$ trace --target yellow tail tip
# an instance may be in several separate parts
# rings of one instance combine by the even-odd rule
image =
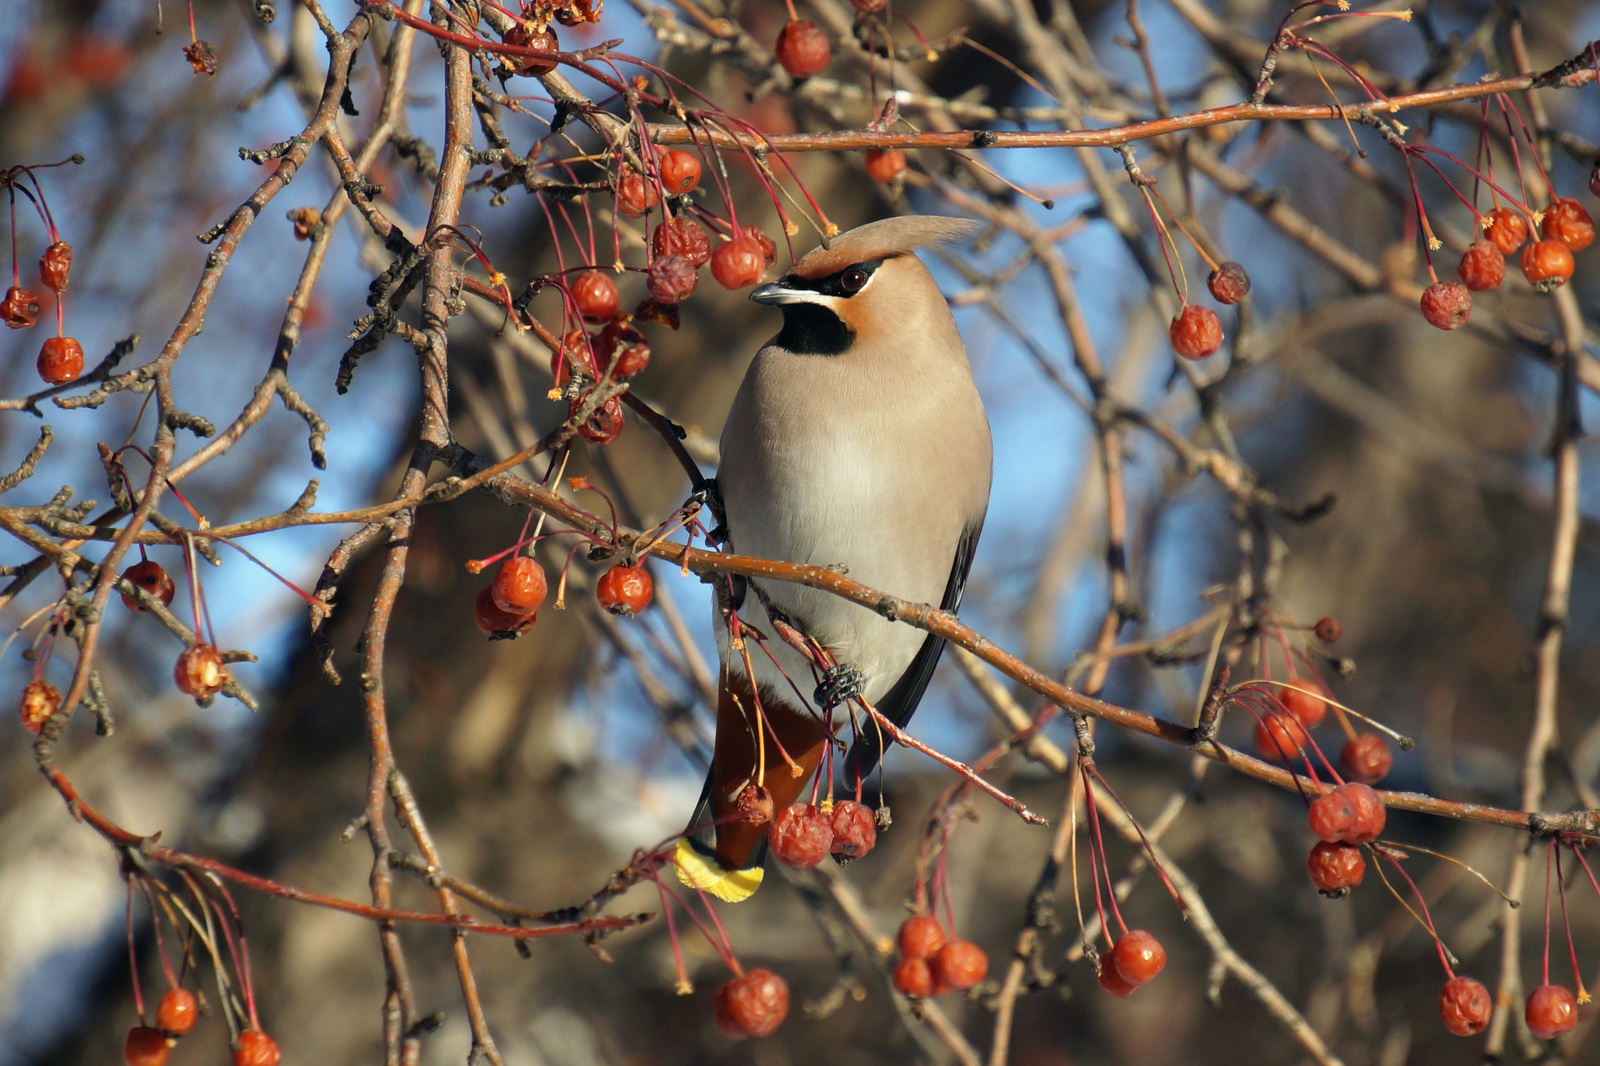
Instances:
[[[688,887],[705,891],[726,902],[733,903],[741,902],[754,894],[761,884],[764,872],[761,867],[725,871],[713,858],[702,853],[694,847],[688,839],[679,839],[674,855],[674,864],[680,882]]]

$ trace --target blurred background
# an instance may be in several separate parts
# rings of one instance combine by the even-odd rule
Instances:
[[[968,623],[1047,673],[1062,675],[1094,644],[1108,603],[1106,484],[1075,351],[1048,275],[1018,230],[1063,256],[1112,394],[1206,447],[1228,451],[1291,506],[1333,495],[1334,507],[1309,523],[1240,508],[1148,431],[1124,433],[1130,610],[1121,641],[1153,640],[1207,612],[1206,590],[1238,579],[1241,527],[1273,558],[1270,607],[1288,622],[1338,617],[1352,676],[1324,672],[1339,699],[1415,738],[1386,786],[1514,808],[1532,708],[1537,616],[1552,545],[1553,308],[1518,279],[1478,299],[1471,327],[1446,335],[1420,319],[1412,286],[1425,282],[1403,166],[1368,129],[1358,158],[1343,127],[1261,122],[1137,145],[1140,161],[1255,281],[1245,311],[1223,313],[1229,343],[1189,379],[1176,371],[1164,331],[1175,306],[1148,213],[1109,152],[1037,149],[982,152],[984,165],[1054,206],[1009,194],[952,153],[918,152],[903,184],[869,182],[857,152],[789,157],[810,192],[844,228],[898,211],[964,214],[973,197],[1015,215],[1016,227],[926,258],[952,298],[996,436],[994,499],[962,613]],[[513,544],[525,516],[479,493],[421,511],[390,635],[386,678],[396,753],[451,871],[522,905],[578,905],[632,854],[679,831],[697,796],[711,727],[704,680],[715,667],[706,587],[657,565],[658,607],[629,622],[598,612],[580,552],[567,601],[516,642],[486,642],[471,620],[479,579],[461,565]],[[197,0],[196,28],[222,58],[214,79],[192,73],[182,6],[129,0],[0,0],[0,164],[86,160],[39,174],[59,226],[77,253],[66,318],[91,363],[131,333],[153,357],[190,298],[208,250],[194,238],[227,217],[265,173],[238,155],[298,133],[328,58],[306,9],[284,1],[266,25],[250,3]],[[344,685],[331,685],[309,643],[303,603],[240,555],[202,573],[220,644],[259,655],[236,673],[262,704],[198,706],[172,689],[173,636],[113,603],[99,653],[117,732],[103,740],[80,715],[59,754],[88,800],[126,827],[297,887],[364,900],[371,850],[340,835],[363,808],[368,754],[355,649],[377,577],[377,555],[358,554],[340,591],[331,637]],[[777,1036],[736,1045],[713,1025],[710,996],[727,971],[700,939],[683,937],[695,995],[675,996],[672,953],[661,921],[607,939],[608,964],[570,936],[535,941],[524,959],[504,940],[468,941],[486,1011],[506,1061],[523,1065],[958,1061],[885,985],[880,964],[813,880],[770,877],[766,891],[720,914],[741,959],[785,974],[796,1002]],[[1324,901],[1306,881],[1304,807],[1299,799],[1214,768],[1198,782],[1185,751],[1099,729],[1101,770],[1147,825],[1179,795],[1188,799],[1162,844],[1202,893],[1226,938],[1349,1064],[1476,1062],[1483,1040],[1449,1037],[1435,1015],[1441,973],[1432,942],[1375,879],[1342,902]],[[918,127],[1059,127],[1035,31],[1070,46],[1084,122],[1098,126],[1243,100],[1287,3],[1146,0],[1136,7],[1162,93],[1154,100],[1123,3],[917,0],[895,8],[931,41],[963,28],[971,41],[904,69],[956,109],[905,112]],[[0,728],[0,1064],[113,1063],[132,1023],[122,884],[113,853],[36,774],[27,733]],[[289,373],[329,426],[327,471],[313,468],[301,420],[278,407],[227,454],[184,481],[184,495],[216,525],[283,510],[317,477],[321,512],[390,499],[416,433],[417,376],[412,348],[393,338],[363,360],[348,395],[332,388],[347,333],[386,258],[353,212],[336,232]],[[1307,1061],[1303,1046],[1235,979],[1215,988],[1210,950],[1148,875],[1122,906],[1168,948],[1167,973],[1128,1001],[1106,997],[1083,961],[1065,880],[1038,958],[1052,980],[1018,1000],[1009,1061],[1020,1066]],[[240,892],[263,1020],[293,1064],[381,1060],[383,972],[373,926],[356,918]],[[1419,1],[1413,21],[1349,20],[1315,35],[1390,93],[1513,69],[1512,40],[1543,70],[1600,36],[1600,3],[1511,4]],[[327,204],[340,186],[322,152],[251,228],[174,376],[179,404],[222,425],[236,417],[267,367],[305,251],[284,213]],[[569,49],[618,38],[768,133],[854,127],[874,117],[863,94],[884,72],[853,45],[800,90],[762,82],[760,54],[709,52],[683,7],[611,0],[600,26],[560,32]],[[689,431],[688,447],[708,467],[736,383],[776,316],[705,279],[674,330],[648,327],[654,360],[633,387]],[[451,324],[451,426],[462,444],[498,459],[561,423],[566,407],[547,401],[549,355],[480,305]],[[1582,441],[1577,539],[1547,811],[1585,806],[1600,777],[1600,448]],[[980,797],[954,835],[948,869],[957,925],[1004,973],[1053,836]],[[951,777],[915,752],[897,751],[883,774],[896,822],[870,857],[838,872],[880,935],[904,917],[923,819]],[[95,441],[118,445],[133,431],[142,396],[122,392],[97,409],[44,409],[56,443],[5,506],[42,505],[63,486],[106,501]],[[688,481],[647,427],[632,421],[616,445],[575,452],[572,468],[611,490],[627,522],[654,524],[685,498]],[[1496,983],[1499,898],[1456,867],[1418,854],[1408,864],[1463,972]],[[559,265],[541,204],[514,187],[497,206],[479,189],[463,212],[514,289]],[[948,656],[915,723],[921,739],[971,760],[1009,732]],[[462,1062],[471,1044],[446,935],[402,929],[421,1010],[445,1012],[422,1061]],[[1104,699],[1188,724],[1202,669],[1132,655],[1110,669]],[[1600,115],[1595,88],[1546,94],[1554,187],[1583,201]],[[1460,858],[1502,884],[1520,834],[1393,813],[1389,835]],[[307,589],[349,527],[316,526],[249,538],[251,552]],[[411,162],[386,150],[373,173],[385,212],[415,233],[431,193]],[[417,44],[405,118],[411,134],[439,143],[443,86],[438,49]],[[1441,277],[1450,277],[1473,219],[1439,180],[1422,174]],[[1479,131],[1477,102],[1405,117],[1415,135],[1470,160]],[[1057,818],[1067,782],[1014,754],[993,775],[1034,809]],[[35,392],[36,331],[0,336],[0,389],[11,398]],[[1580,880],[1568,895],[1580,967],[1600,971],[1600,899]],[[985,1058],[994,1022],[991,989],[938,1003]],[[787,15],[779,2],[698,3],[768,45]],[[358,142],[383,88],[369,51],[357,63],[347,127]],[[1537,984],[1544,881],[1536,869],[1522,910],[1524,979]],[[11,470],[37,438],[39,419],[14,409],[0,418],[0,467]],[[780,234],[776,214],[745,166],[733,167],[741,218]],[[1572,279],[1592,363],[1599,252],[1589,250]],[[221,1061],[227,1038],[214,1018],[173,1049],[175,1064]],[[1285,63],[1274,100],[1328,102],[1304,59]],[[21,691],[37,621],[0,659],[0,691]],[[48,573],[8,607],[8,632],[61,593]],[[19,202],[14,231],[25,272],[46,241],[36,215]],[[800,5],[837,36],[854,15],[834,0]],[[1554,1061],[1600,1061],[1585,1022]],[[505,115],[519,152],[545,133],[534,116]],[[397,906],[430,909],[428,885],[401,876]],[[614,913],[661,909],[648,885],[614,903]],[[1350,258],[1331,265],[1302,224],[1329,236]],[[1233,714],[1222,739],[1249,748],[1251,723]],[[553,576],[571,544],[559,538],[540,551]],[[148,926],[135,922],[142,961],[155,973]],[[322,8],[342,28],[356,6],[331,0]],[[560,223],[563,264],[584,257]],[[1585,388],[1579,413],[1593,426],[1600,404]],[[1045,734],[1070,751],[1071,727],[1058,721]],[[1207,269],[1185,243],[1190,284]],[[1115,874],[1136,856],[1113,839]],[[33,557],[9,540],[0,563]],[[548,294],[531,310],[560,321]],[[179,575],[179,552],[153,554]]]

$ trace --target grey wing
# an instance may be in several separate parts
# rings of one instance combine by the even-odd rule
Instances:
[[[928,635],[906,671],[877,705],[877,709],[898,727],[904,728],[914,713],[928,686],[945,645],[943,638]],[[861,731],[845,761],[844,780],[846,787],[853,790],[857,781],[869,775],[880,761],[887,739],[870,719],[863,723]],[[983,524],[982,518],[965,530],[958,543],[951,571],[941,603],[941,609],[953,612],[959,608]]]

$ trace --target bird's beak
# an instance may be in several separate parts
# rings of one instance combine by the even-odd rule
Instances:
[[[752,290],[749,297],[752,301],[766,305],[781,305],[814,301],[817,293],[806,290],[786,287],[781,281],[762,285]]]

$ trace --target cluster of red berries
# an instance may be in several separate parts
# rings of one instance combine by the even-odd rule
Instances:
[[[828,800],[819,806],[804,802],[792,804],[772,817],[768,836],[770,849],[779,860],[789,865],[805,868],[814,867],[831,854],[840,862],[849,862],[864,856],[875,847],[877,834],[876,819],[871,809],[851,799],[829,804]],[[771,802],[769,797],[763,806],[759,793],[752,793],[749,801],[743,793],[736,805],[752,823],[759,825],[765,822],[764,812],[770,812]]]
[[[973,942],[959,939],[949,940],[937,919],[928,914],[917,914],[906,919],[898,930],[896,944],[900,959],[893,976],[894,987],[906,995],[922,999],[969,989],[980,983],[988,973],[988,960],[985,952]]]
[[[157,1006],[155,1026],[138,1025],[130,1029],[125,1037],[123,1053],[127,1066],[166,1066],[176,1041],[190,1032],[198,1021],[199,1009],[195,995],[180,986],[165,993]],[[232,1055],[233,1066],[278,1066],[282,1057],[278,1044],[271,1036],[258,1029],[250,1028],[241,1032]]]
[[[786,1017],[790,998],[788,986],[782,977],[768,970],[757,968],[743,973],[719,987],[714,1000],[714,1011],[717,1024],[727,1035],[735,1039],[764,1037],[775,1031]]]
[[[72,248],[67,242],[57,239],[48,246],[39,263],[39,275],[43,284],[57,294],[57,335],[44,340],[36,364],[39,375],[48,385],[62,385],[72,382],[82,373],[85,364],[83,348],[80,342],[63,334],[61,303],[69,278],[72,261]],[[13,282],[0,302],[0,317],[10,329],[32,328],[35,324],[42,304],[38,295],[20,286],[20,280],[14,261]]]
[[[1174,351],[1183,358],[1193,360],[1205,359],[1220,349],[1224,336],[1218,315],[1212,309],[1185,303],[1169,327],[1169,336]],[[1218,302],[1228,305],[1237,304],[1250,291],[1250,280],[1243,266],[1235,261],[1226,261],[1215,268],[1208,277],[1208,289]]]
[[[1458,268],[1459,281],[1436,282],[1424,291],[1420,305],[1426,321],[1438,328],[1451,331],[1467,323],[1472,305],[1471,292],[1496,289],[1506,276],[1506,259],[1521,249],[1520,266],[1525,277],[1539,292],[1549,292],[1570,280],[1575,268],[1574,253],[1588,247],[1595,239],[1595,226],[1587,210],[1576,199],[1559,198],[1546,209],[1540,223],[1540,240],[1529,241],[1530,225],[1524,215],[1509,207],[1498,207],[1482,215],[1483,237],[1468,247]]]
[[[1165,951],[1154,936],[1143,930],[1126,930],[1117,940],[1110,952],[1100,958],[1097,979],[1102,988],[1116,998],[1125,998],[1150,981],[1164,969],[1167,960]]]
[[[527,632],[536,622],[538,609],[543,603],[548,591],[547,579],[542,566],[534,559],[525,555],[514,555],[502,564],[491,584],[480,591],[473,606],[476,625],[487,635],[506,633],[517,635]]]

